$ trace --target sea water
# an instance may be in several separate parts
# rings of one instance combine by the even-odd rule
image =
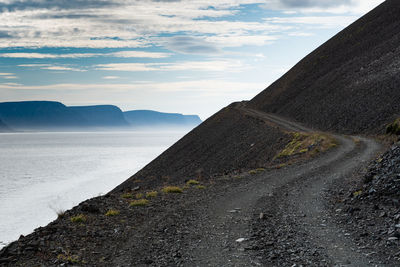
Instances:
[[[86,199],[107,193],[140,169],[184,135],[189,130],[178,130],[174,131],[110,132],[85,132],[41,133],[0,133],[0,248],[6,244],[17,239],[21,234],[25,235],[31,233],[35,228],[46,225],[57,217],[57,212],[69,209]]]

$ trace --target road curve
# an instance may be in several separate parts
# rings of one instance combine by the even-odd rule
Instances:
[[[327,264],[358,266],[375,266],[362,253],[357,252],[358,248],[337,226],[332,223],[329,213],[324,209],[323,190],[328,188],[331,183],[338,179],[343,179],[375,157],[380,145],[375,141],[364,138],[358,139],[362,142],[356,145],[352,137],[334,136],[340,143],[339,149],[303,165],[290,167],[284,170],[267,172],[256,177],[242,187],[234,188],[215,202],[219,205],[211,210],[202,223],[196,227],[204,228],[204,238],[201,243],[196,245],[188,250],[193,255],[197,255],[193,259],[195,264],[199,266],[234,266],[263,265],[263,259],[258,259],[236,244],[239,238],[248,239],[252,234],[248,223],[258,214],[274,214],[269,211],[269,207],[275,207],[281,204],[281,210],[286,210],[286,215],[294,218],[295,222],[304,227],[303,231],[309,234],[309,241],[314,243],[315,247],[322,248],[327,256]],[[274,115],[240,107],[246,113],[274,123],[287,130],[309,132],[313,130],[301,125],[284,119]],[[231,213],[235,208],[237,212]]]
[[[340,145],[331,151],[305,163],[267,171],[233,183],[229,181],[226,186],[216,185],[205,192],[205,196],[201,200],[187,201],[181,209],[186,211],[182,217],[177,216],[178,211],[173,211],[158,221],[152,221],[136,231],[142,231],[143,238],[158,239],[160,244],[153,256],[163,258],[167,253],[177,260],[179,266],[287,266],[295,266],[296,260],[285,255],[296,255],[296,251],[291,252],[290,243],[307,247],[318,252],[314,262],[307,264],[317,266],[376,266],[377,261],[366,257],[364,252],[360,250],[349,235],[331,221],[330,213],[325,209],[324,190],[330,187],[333,182],[345,178],[374,158],[381,146],[372,139],[362,138],[356,143],[352,137],[335,135]],[[304,126],[277,116],[246,108],[243,102],[236,107],[247,114],[289,131],[301,131],[308,132],[313,131]],[[131,245],[129,240],[121,251],[121,256],[114,259],[114,266],[126,264],[134,251],[130,250]],[[265,235],[260,239],[260,231],[268,232],[270,230],[279,231],[288,237],[269,240],[272,236]],[[149,232],[157,230],[158,225],[167,225],[149,237]],[[143,246],[148,246],[149,251],[154,248],[154,244],[143,242]],[[267,215],[267,218],[259,219],[261,213]],[[278,253],[277,256],[267,257],[272,253]]]

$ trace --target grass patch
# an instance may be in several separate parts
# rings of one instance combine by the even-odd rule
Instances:
[[[85,215],[84,214],[80,214],[76,216],[74,216],[70,218],[71,222],[76,223],[82,223],[86,222],[87,219]]]
[[[283,163],[278,165],[277,164],[276,169],[280,169],[285,167],[287,164]]]
[[[78,256],[70,255],[59,254],[57,257],[58,260],[69,263],[70,264],[75,264],[80,263],[79,257]]]
[[[120,211],[112,209],[109,209],[106,213],[105,215],[108,216],[116,216],[120,214]]]
[[[400,118],[399,118],[397,119],[392,123],[390,124],[386,127],[386,134],[391,135],[400,135]]]
[[[197,185],[196,188],[201,190],[206,189],[206,187],[202,185]]]
[[[65,215],[65,210],[60,209],[56,211],[57,217],[57,218],[61,219],[65,217],[66,213]]]
[[[197,185],[201,183],[196,180],[190,179],[192,180],[187,181],[187,183],[185,184],[190,185]]]
[[[122,198],[127,199],[133,198],[133,195],[130,193],[124,193],[123,195],[122,193]]]
[[[149,204],[149,200],[145,199],[137,199],[139,200],[134,200],[130,202],[130,206],[132,207],[133,205],[133,207],[138,206],[145,206]]]
[[[162,192],[167,193],[183,193],[183,189],[177,186],[167,186],[163,188],[162,191]]]
[[[140,199],[142,199],[144,195],[142,194],[144,193],[137,193],[135,196],[135,198]]]
[[[146,194],[146,198],[152,198],[157,197],[158,193],[157,191],[150,191],[152,192],[147,192]]]
[[[250,169],[249,174],[254,175],[258,174],[259,173],[263,172],[266,170],[263,168],[256,168],[258,169],[251,170]]]
[[[332,137],[326,134],[318,133],[306,133],[294,132],[296,133],[291,133],[292,139],[288,145],[281,151],[276,155],[274,159],[289,158],[296,155],[302,155],[308,154],[312,156],[329,149],[337,146],[337,141]]]

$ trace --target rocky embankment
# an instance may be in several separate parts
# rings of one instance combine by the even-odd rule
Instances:
[[[389,150],[372,162],[362,175],[356,175],[352,181],[351,190],[342,189],[333,192],[331,210],[337,222],[345,227],[358,243],[369,249],[386,263],[400,262],[400,249],[399,251],[400,232],[400,141],[392,146]],[[340,188],[349,188],[348,185]]]

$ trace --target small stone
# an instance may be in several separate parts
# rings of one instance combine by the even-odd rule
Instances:
[[[259,218],[260,220],[264,219],[264,213],[260,213]]]
[[[393,241],[398,240],[398,238],[393,236],[394,237],[389,237],[388,239],[389,241]]]
[[[386,212],[381,212],[379,215],[379,217],[385,217],[386,216]]]
[[[236,240],[236,242],[241,243],[247,240],[244,238],[240,238]]]

